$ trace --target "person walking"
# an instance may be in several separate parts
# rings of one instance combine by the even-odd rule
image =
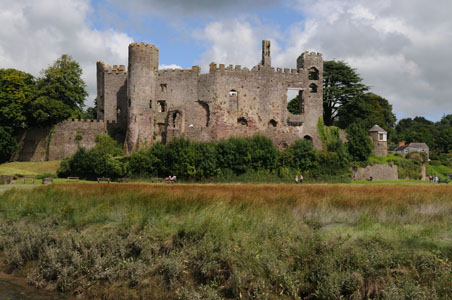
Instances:
[[[303,183],[303,179],[304,179],[302,174],[300,174],[300,178],[299,181],[301,185]]]
[[[295,178],[295,184],[298,184],[298,175],[296,175]]]

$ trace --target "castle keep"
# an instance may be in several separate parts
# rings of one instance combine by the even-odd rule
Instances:
[[[101,62],[97,62],[97,88],[98,120],[114,123],[126,133],[125,142],[125,151],[129,154],[143,145],[149,145],[156,141],[165,142],[175,137],[183,135],[190,140],[215,141],[232,136],[251,136],[258,133],[270,137],[278,147],[283,148],[300,138],[310,139],[318,149],[322,146],[317,133],[317,121],[323,114],[322,97],[323,93],[322,86],[323,60],[321,54],[304,52],[297,58],[296,69],[285,69],[271,67],[270,41],[262,41],[262,58],[259,64],[251,69],[236,66],[211,63],[208,72],[203,74],[198,66],[187,69],[159,70],[159,50],[152,45],[134,43],[129,45],[129,64],[127,69],[123,66],[110,66]],[[291,99],[287,99],[288,90],[294,90],[300,99],[300,115],[288,113],[287,104]]]

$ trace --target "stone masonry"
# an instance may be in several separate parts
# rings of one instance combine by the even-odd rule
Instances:
[[[297,139],[303,138],[311,140],[316,148],[322,147],[317,132],[317,123],[323,112],[322,100],[323,94],[322,85],[323,59],[321,54],[304,52],[298,57],[296,69],[284,69],[271,67],[270,41],[262,41],[262,62],[251,69],[236,66],[211,63],[208,72],[203,75],[198,65],[188,69],[158,70],[159,50],[153,45],[133,43],[129,45],[129,63],[127,71],[124,66],[110,66],[101,62],[97,63],[97,87],[98,119],[103,121],[116,122],[119,128],[126,132],[125,145],[125,153],[130,153],[144,145],[150,145],[156,141],[164,142],[182,135],[191,140],[215,141],[232,136],[249,136],[260,134],[267,136],[280,148],[286,147]],[[287,111],[287,90],[296,90],[300,99],[300,115],[293,115]]]

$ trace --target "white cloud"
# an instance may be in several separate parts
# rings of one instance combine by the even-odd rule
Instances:
[[[399,118],[421,115],[438,120],[444,113],[452,113],[452,103],[451,98],[452,90],[450,70],[452,66],[449,53],[452,46],[452,21],[446,12],[451,12],[452,2],[445,0],[437,0],[434,5],[426,1],[418,0],[386,0],[382,1],[360,0],[341,1],[333,0],[299,0],[295,2],[299,10],[307,14],[306,28],[294,29],[291,39],[299,41],[297,47],[312,49],[323,52],[326,59],[340,59],[348,62],[355,67],[364,79],[365,83],[373,87],[373,91],[387,98],[392,104]]]
[[[126,34],[113,30],[100,31],[90,28],[88,20],[88,16],[91,11],[90,2],[86,0],[42,0],[38,1],[28,0],[14,2],[5,0],[0,0],[0,41],[0,67],[5,68],[13,68],[25,71],[37,76],[40,70],[46,68],[63,54],[70,54],[81,66],[84,72],[83,77],[88,86],[89,96],[86,103],[91,106],[96,95],[96,79],[95,62],[103,59],[106,63],[117,64],[127,64],[127,46],[133,39]]]
[[[452,21],[447,12],[452,11],[452,3],[448,0],[437,0],[434,5],[429,1],[419,0],[288,0],[294,8],[300,12],[300,22],[292,24],[286,32],[281,32],[264,30],[262,24],[241,19],[219,21],[208,24],[195,37],[206,42],[208,48],[201,56],[202,65],[206,65],[211,61],[223,63],[238,63],[248,66],[256,64],[260,56],[260,40],[269,37],[273,40],[284,40],[284,49],[272,42],[272,62],[274,66],[287,67],[294,67],[296,59],[304,50],[322,52],[325,59],[344,60],[357,70],[374,92],[389,99],[399,119],[419,115],[436,120],[444,114],[452,113],[452,84],[450,50],[452,46]]]
[[[159,65],[159,70],[174,69],[182,69],[182,67],[178,65],[174,64],[167,65],[163,64],[164,65]]]
[[[196,31],[194,36],[205,43],[207,50],[201,54],[201,59],[197,62],[203,70],[208,70],[208,65],[212,62],[219,64],[227,64],[239,65],[249,68],[258,64],[261,59],[261,44],[263,39],[269,39],[271,42],[271,52],[278,52],[280,48],[275,40],[280,34],[275,30],[259,23],[255,23],[245,20],[236,20],[218,21],[207,24],[203,30]]]

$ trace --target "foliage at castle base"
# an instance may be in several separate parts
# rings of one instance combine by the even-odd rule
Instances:
[[[243,138],[235,137],[215,143],[211,142],[192,142],[182,138],[175,139],[164,145],[160,143],[154,143],[151,148],[142,149],[128,157],[123,155],[119,147],[114,145],[114,141],[108,137],[99,137],[97,146],[91,150],[80,149],[73,156],[62,161],[58,174],[60,177],[75,176],[88,179],[94,179],[98,177],[105,177],[117,178],[127,176],[139,178],[167,177],[176,175],[180,179],[198,181],[294,181],[296,175],[302,174],[307,181],[348,181],[350,166],[344,143],[339,142],[328,150],[316,151],[309,140],[297,140],[294,144],[282,151],[277,150],[270,139],[259,135],[249,138]]]
[[[30,74],[14,69],[0,69],[0,126],[5,128],[9,132],[14,135],[19,130],[24,128],[46,126],[54,124],[67,119],[73,116],[80,116],[83,112],[84,102],[87,95],[85,82],[81,78],[82,70],[77,62],[67,55],[63,55],[56,62],[47,69],[41,72],[42,77],[36,79]]]
[[[17,144],[16,140],[12,137],[10,133],[4,129],[5,128],[0,127],[0,163],[2,163],[8,161],[13,154],[14,154],[17,149]]]
[[[353,161],[366,161],[372,152],[373,148],[373,144],[371,140],[368,135],[367,131],[362,127],[353,122],[347,129],[347,149]]]

